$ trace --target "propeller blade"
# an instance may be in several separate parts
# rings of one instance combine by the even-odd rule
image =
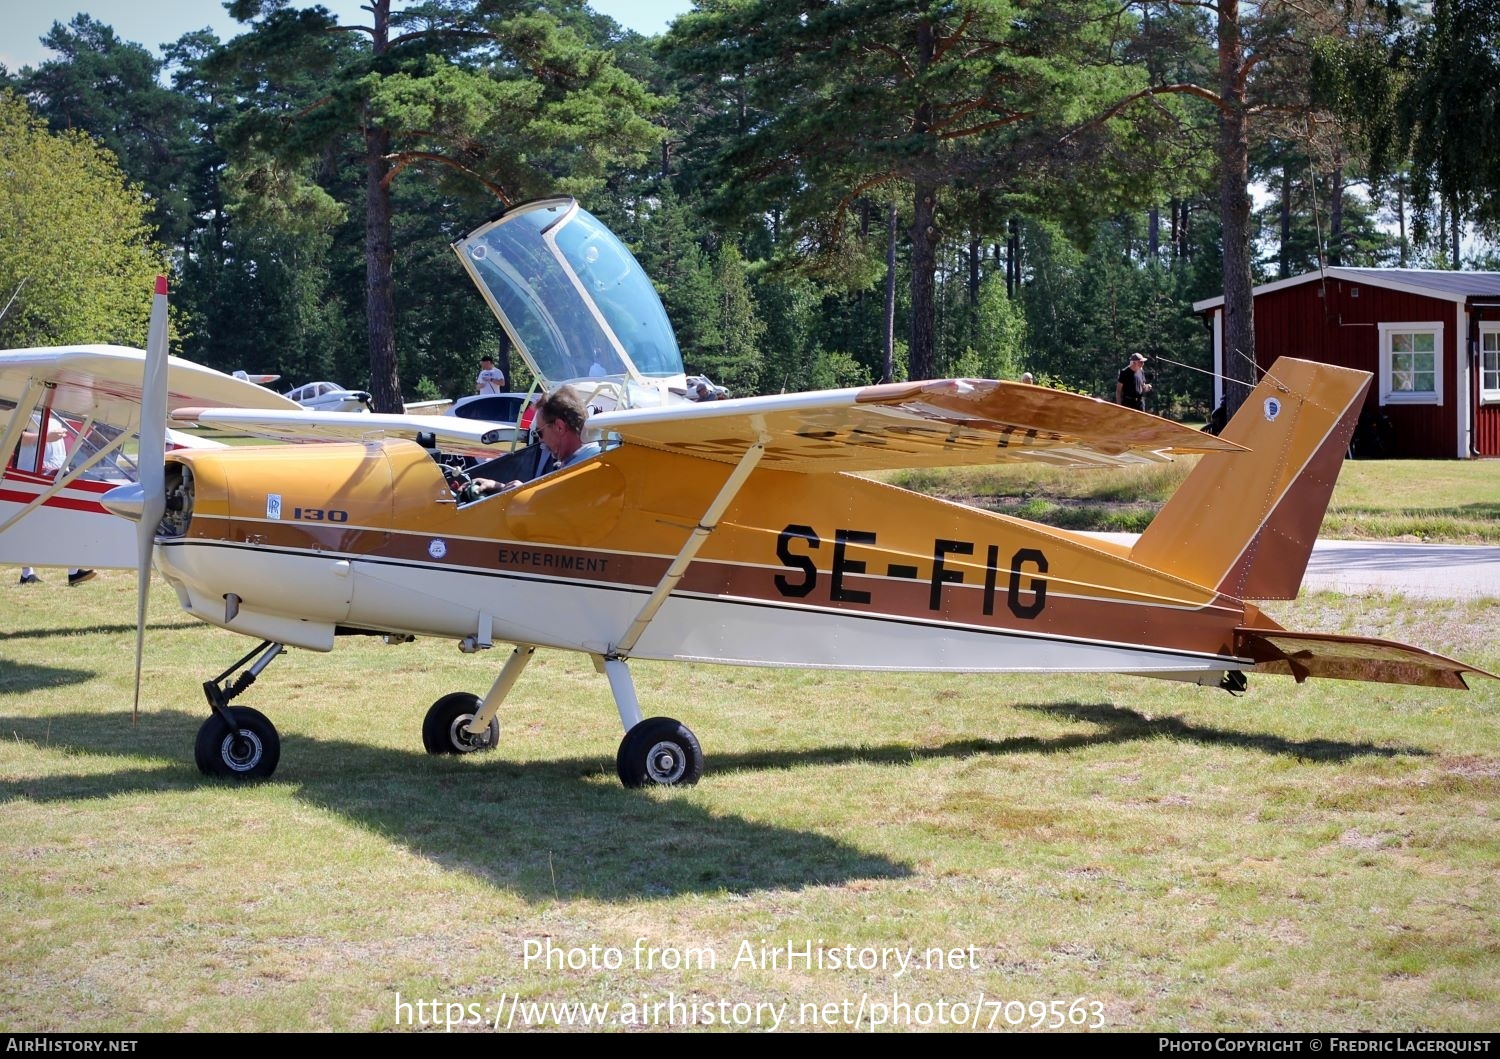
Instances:
[[[167,281],[165,276],[157,276],[148,334],[142,386],[138,460],[141,507],[136,525],[138,570],[135,669],[135,689],[132,718],[134,724],[138,713],[146,619],[151,579],[154,538],[157,526],[165,512],[165,461],[168,373]]]

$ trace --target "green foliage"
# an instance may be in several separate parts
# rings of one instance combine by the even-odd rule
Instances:
[[[1029,329],[1028,369],[1087,393],[1113,400],[1116,377],[1133,351],[1147,355],[1154,388],[1152,412],[1180,416],[1192,410],[1205,415],[1210,394],[1209,377],[1192,367],[1207,367],[1210,351],[1208,336],[1186,307],[1195,295],[1196,271],[1185,265],[1174,268],[1138,259],[1128,251],[1130,223],[1120,222],[1102,228],[1088,254],[1071,244],[1054,225],[1027,224],[1028,283],[1021,288]]]
[[[18,96],[0,91],[0,277],[0,308],[11,302],[0,323],[0,347],[106,342],[143,346],[145,338],[154,276],[168,270],[161,250],[153,240],[145,202],[138,189],[128,185],[113,156],[93,139],[79,132],[53,134]]]
[[[1437,213],[1451,209],[1491,233],[1500,231],[1500,63],[1500,4],[1492,0],[1437,0],[1408,10],[1392,7],[1393,24],[1372,27],[1352,40],[1318,42],[1314,71],[1319,92],[1357,132],[1372,171],[1381,178],[1396,171],[1409,159],[1414,223],[1418,241],[1427,239]]]
[[[1420,24],[1410,40],[1414,73],[1401,95],[1401,128],[1410,136],[1414,192],[1421,206],[1433,197],[1491,232],[1500,232],[1500,4],[1493,0],[1433,0],[1430,20]],[[1430,219],[1429,209],[1419,209],[1416,220],[1419,239]]]
[[[990,275],[982,281],[977,309],[978,373],[980,377],[999,379],[1015,379],[1024,371],[1027,340],[1027,323],[1022,306],[1007,295],[1003,275]]]
[[[824,389],[868,385],[872,380],[866,368],[853,356],[846,352],[818,350],[815,354],[808,368],[809,389]]]
[[[186,167],[192,130],[189,120],[189,100],[159,83],[163,64],[139,44],[118,39],[113,29],[82,13],[66,25],[56,21],[41,42],[59,55],[20,73],[16,86],[55,131],[76,130],[89,134],[116,157],[128,180],[141,184],[149,198],[149,216],[159,239],[172,245],[184,239],[192,224]]]
[[[358,202],[359,231],[336,232],[335,247],[363,245],[366,279],[361,287],[342,252],[339,279],[350,305],[365,305],[370,389],[380,410],[397,409],[402,372],[457,383],[460,363],[493,339],[493,326],[473,325],[476,313],[445,303],[428,282],[439,274],[457,284],[459,273],[431,245],[442,224],[433,220],[461,205],[473,210],[548,194],[595,194],[616,166],[641,163],[661,133],[648,121],[659,102],[589,40],[602,28],[567,2],[448,2],[396,7],[387,0],[373,0],[370,45],[355,44],[320,7],[297,12],[280,4],[242,0],[231,8],[237,18],[259,20],[207,64],[211,76],[251,101],[222,133],[233,157],[276,157],[290,173],[313,165],[318,180],[349,203]],[[420,320],[430,329],[397,347],[414,321],[398,319],[395,259],[411,255],[415,243],[421,267],[399,266],[422,288]],[[438,194],[417,194],[424,233],[405,241],[393,238],[404,199],[394,195],[414,175]]]
[[[766,393],[794,392],[813,388],[813,363],[820,355],[815,337],[822,301],[813,283],[804,277],[793,275],[767,275],[754,287],[760,316],[766,325],[763,343],[764,357],[761,390]]]
[[[717,344],[702,351],[702,369],[717,382],[730,388],[732,392],[742,395],[756,392],[762,363],[760,343],[766,327],[757,314],[743,257],[733,243],[725,242],[720,244],[712,262],[712,278],[715,295],[714,309],[718,336]]]
[[[852,220],[857,200],[879,189],[909,189],[913,209],[910,307],[912,374],[932,374],[939,308],[933,290],[945,203],[964,192],[1013,190],[1036,181],[1038,167],[1070,172],[1087,160],[1104,167],[1117,121],[1100,119],[1107,106],[1144,82],[1136,68],[1110,61],[1115,11],[1088,0],[1032,6],[985,0],[910,4],[879,0],[801,5],[759,0],[706,6],[678,20],[667,40],[668,56],[720,110],[719,121],[707,120],[692,144],[715,191],[714,212],[750,219],[775,210],[789,256],[813,252],[827,264],[822,276],[839,275],[856,287],[868,286],[879,273],[884,244],[858,243],[865,231]],[[1109,184],[1100,172],[1091,186]]]
[[[192,287],[193,326],[184,348],[190,358],[225,371],[243,370],[281,374],[283,388],[330,377],[350,385],[363,385],[364,371],[351,375],[346,372],[353,335],[340,303],[328,297],[335,228],[346,219],[345,209],[306,176],[263,156],[224,175],[222,190],[227,197],[228,239],[216,245],[206,232],[196,252],[184,262],[184,275]]]

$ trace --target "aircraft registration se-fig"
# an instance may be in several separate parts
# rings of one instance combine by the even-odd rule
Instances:
[[[693,784],[704,769],[699,740],[678,719],[642,716],[628,665],[634,659],[859,670],[1138,674],[1242,691],[1249,672],[1461,688],[1474,666],[1385,640],[1285,630],[1249,601],[1295,597],[1370,377],[1363,372],[1287,359],[1276,361],[1220,438],[1097,399],[1025,384],[982,380],[927,381],[695,403],[669,322],[646,274],[613,234],[570,199],[517,207],[453,246],[522,356],[549,391],[571,382],[593,409],[585,433],[602,444],[597,455],[528,481],[518,467],[537,465],[532,450],[458,460],[428,437],[180,452],[142,461],[140,482],[108,493],[104,505],[137,521],[143,615],[151,558],[184,609],[201,620],[263,641],[204,688],[212,711],[196,738],[196,761],[206,774],[265,778],[277,767],[280,738],[266,716],[230,702],[287,646],[327,652],[341,634],[452,638],[466,651],[514,645],[487,694],[456,691],[433,702],[422,729],[428,752],[459,754],[495,747],[500,706],[537,647],[586,652],[608,680],[625,731],[616,764],[625,786]],[[1091,467],[1164,460],[1179,452],[1204,455],[1136,544],[1124,546],[915,494],[850,472],[1026,460]],[[159,282],[142,399],[142,453],[161,449],[166,288]],[[173,421],[246,426],[271,413],[177,408]],[[462,499],[465,476],[525,483],[470,502]]]

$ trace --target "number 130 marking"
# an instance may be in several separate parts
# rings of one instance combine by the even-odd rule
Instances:
[[[336,509],[327,509],[296,507],[292,517],[297,520],[316,521],[325,521],[335,523],[344,523],[348,521],[348,515],[347,511]]]

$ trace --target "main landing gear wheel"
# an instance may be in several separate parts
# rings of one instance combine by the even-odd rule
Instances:
[[[423,744],[429,754],[463,754],[495,748],[498,744],[500,729],[498,716],[493,718],[485,730],[477,736],[465,730],[480,708],[482,699],[469,692],[454,692],[439,699],[429,708],[423,723]]]
[[[280,739],[275,727],[264,715],[249,707],[227,707],[234,723],[232,727],[216,712],[207,719],[199,729],[195,743],[195,761],[205,775],[249,780],[269,778],[279,763]]]
[[[634,789],[648,785],[687,786],[695,784],[701,776],[704,768],[704,755],[693,731],[673,718],[655,717],[643,720],[630,729],[622,739],[617,755],[617,771],[623,786]]]

